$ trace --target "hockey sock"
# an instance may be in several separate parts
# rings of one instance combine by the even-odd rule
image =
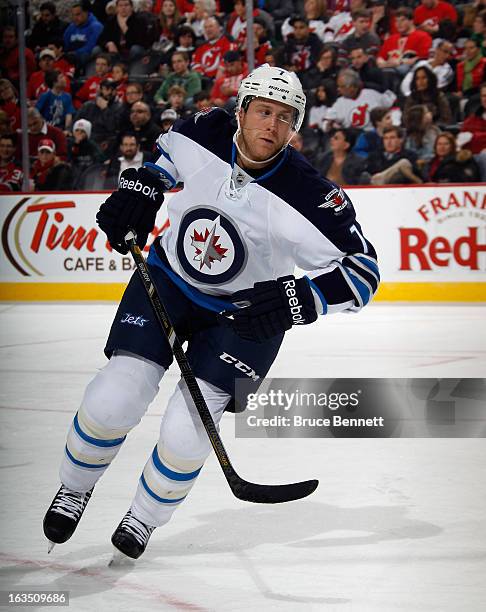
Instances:
[[[144,468],[131,509],[135,517],[148,525],[159,526],[169,521],[173,513],[186,497],[194,484],[204,462],[211,450],[209,439],[184,382],[180,381],[170,399],[161,425],[160,438]],[[230,397],[227,393],[204,381],[197,379],[203,395],[216,424],[220,421]]]
[[[153,362],[128,353],[116,353],[88,385],[80,408],[73,421],[68,434],[64,457],[60,469],[61,482],[70,489],[81,492],[90,490],[108,467],[118,452],[129,431],[139,423],[156,394],[164,369]]]

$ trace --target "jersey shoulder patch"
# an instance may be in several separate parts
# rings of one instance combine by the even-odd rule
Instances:
[[[351,200],[341,187],[323,177],[310,163],[305,157],[293,148],[289,148],[287,163],[283,164],[277,173],[261,184],[282,199],[317,226],[322,226],[322,223],[339,224],[346,218],[348,219],[355,214]]]

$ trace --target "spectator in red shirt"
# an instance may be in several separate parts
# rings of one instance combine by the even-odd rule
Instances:
[[[112,71],[112,78],[115,83],[116,87],[116,100],[122,103],[125,101],[126,92],[128,81],[129,74],[127,65],[123,62],[119,62],[114,65]]]
[[[75,98],[75,105],[78,109],[84,102],[95,99],[98,92],[99,86],[102,80],[110,77],[111,61],[109,54],[100,54],[95,61],[95,74],[87,79],[82,86],[76,93]]]
[[[480,154],[484,151],[484,155],[486,155],[486,82],[480,87],[480,98],[481,104],[477,111],[465,118],[461,128],[460,137],[461,145],[473,152],[475,154]]]
[[[462,97],[469,98],[478,93],[480,85],[484,82],[486,70],[486,58],[483,57],[477,42],[472,39],[465,41],[464,50],[464,60],[458,64],[456,70],[458,95]]]
[[[396,11],[396,23],[397,33],[390,36],[386,39],[379,52],[377,60],[377,65],[381,68],[392,68],[402,75],[406,74],[413,64],[420,59],[427,59],[432,42],[431,36],[426,32],[416,29],[413,22],[413,15],[411,10],[407,8],[402,8]]]
[[[226,30],[229,36],[235,41],[238,46],[242,45],[246,37],[246,11],[245,0],[235,0],[234,5],[234,11],[232,12],[226,25]],[[254,8],[253,13],[253,18],[260,17],[265,21],[267,30],[272,38],[274,34],[274,24],[272,16],[265,11],[258,8]]]
[[[480,88],[481,106],[472,114],[465,118],[461,128],[461,138],[462,146],[476,154],[484,152],[483,155],[486,155],[486,82]]]
[[[7,79],[0,79],[0,109],[6,113],[9,118],[10,124],[10,131],[13,132],[20,128],[20,106],[18,98],[18,93],[12,83]]]
[[[70,79],[74,78],[75,67],[72,63],[68,61],[64,53],[64,44],[62,39],[54,39],[49,43],[48,48],[52,50],[55,54],[55,58],[54,69],[60,70],[62,72]]]
[[[234,107],[238,90],[242,79],[249,73],[247,67],[243,62],[242,56],[240,51],[227,51],[224,57],[225,67],[225,75],[215,80],[211,93],[211,104],[220,107],[224,107],[228,110]]]
[[[272,46],[267,34],[266,23],[261,17],[255,17],[253,27],[254,35],[253,39],[254,47],[255,67],[258,67],[266,62],[265,57],[271,50]],[[245,34],[244,42],[241,46],[241,50],[246,54],[247,42],[247,38]]]
[[[7,25],[3,28],[2,39],[2,46],[0,50],[0,68],[2,75],[17,85],[19,80],[19,50],[16,30],[14,26]],[[36,67],[36,63],[34,55],[31,49],[26,48],[25,51],[27,78],[33,73]]]
[[[14,154],[16,149],[15,142],[15,136],[12,134],[8,134],[0,136],[0,192],[8,192],[21,191],[22,189],[23,173],[19,163],[15,159]]]
[[[48,138],[40,139],[37,152],[38,156],[32,166],[31,173],[31,177],[34,181],[35,191],[50,191],[67,190],[72,187],[70,166],[59,158],[56,154],[55,142]]]
[[[28,81],[27,92],[27,96],[29,100],[36,101],[43,93],[47,92],[48,88],[45,82],[45,74],[55,69],[55,54],[53,50],[46,48],[41,51],[39,57],[39,66],[40,70],[33,73]],[[65,74],[66,80],[66,86],[65,91],[70,94],[71,91],[70,80]]]
[[[55,148],[57,152],[57,156],[64,160],[67,158],[67,142],[66,137],[62,131],[58,128],[47,124],[40,113],[36,108],[29,108],[27,114],[27,125],[28,131],[29,153],[32,158],[37,155],[38,146],[41,140],[47,138],[51,140],[55,143]],[[21,150],[21,142],[18,138],[16,155],[17,159],[21,159],[22,155]]]
[[[422,4],[416,7],[414,11],[414,24],[420,29],[434,37],[438,35],[442,24],[446,21],[453,24],[457,24],[457,13],[455,8],[448,2],[441,0],[422,0]]]
[[[204,22],[204,31],[207,42],[196,48],[192,60],[193,60],[192,69],[200,73],[209,78],[215,77],[223,57],[226,52],[234,48],[234,46],[226,36],[222,32],[222,28],[218,21],[215,17],[209,17]]]

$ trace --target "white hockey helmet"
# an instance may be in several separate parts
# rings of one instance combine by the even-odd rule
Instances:
[[[277,67],[272,67],[268,64],[264,64],[251,72],[247,77],[242,80],[238,90],[236,106],[236,112],[238,113],[242,107],[246,111],[249,101],[256,97],[272,100],[286,104],[297,110],[293,129],[298,132],[304,120],[306,97],[303,91],[302,86],[297,76],[293,73]]]

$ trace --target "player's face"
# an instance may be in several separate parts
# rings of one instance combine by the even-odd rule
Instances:
[[[292,126],[295,111],[287,105],[277,102],[261,99],[257,99],[251,102],[246,112],[241,109],[240,114],[241,140],[240,145],[245,155],[256,161],[264,161],[277,153],[280,149],[286,145],[292,133]]]

